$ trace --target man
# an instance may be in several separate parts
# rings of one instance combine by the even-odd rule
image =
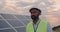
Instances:
[[[51,26],[47,21],[39,19],[39,17],[41,14],[41,10],[40,10],[37,8],[32,8],[28,11],[31,13],[31,18],[33,21],[29,23],[28,24],[26,28],[26,32],[52,32],[52,30]]]

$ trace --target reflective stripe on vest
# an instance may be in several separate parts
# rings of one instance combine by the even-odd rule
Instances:
[[[41,20],[36,31],[37,32],[47,32],[47,21],[43,20]],[[32,22],[31,22],[27,25],[26,30],[26,32],[34,32],[34,30]]]

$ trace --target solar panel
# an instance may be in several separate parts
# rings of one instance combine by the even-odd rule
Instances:
[[[24,27],[20,28],[16,28],[17,31],[20,32],[26,32],[26,28]]]
[[[18,31],[16,32],[26,32],[26,27],[27,23],[31,20],[29,16],[23,15],[19,15],[7,14],[0,14],[1,15],[0,20],[0,32],[14,32]],[[16,31],[15,31],[15,30],[16,30]]]
[[[12,29],[6,29],[4,30],[0,30],[0,32],[16,32]]]
[[[14,15],[19,19],[26,19],[25,16],[21,15]]]
[[[0,20],[0,28],[6,28],[10,27],[4,20]]]
[[[16,19],[13,15],[9,14],[1,14],[1,16],[5,19]]]
[[[0,19],[2,19],[1,16]]]
[[[13,27],[20,26],[24,26],[20,21],[16,20],[7,20]]]
[[[26,25],[32,20],[20,20]]]

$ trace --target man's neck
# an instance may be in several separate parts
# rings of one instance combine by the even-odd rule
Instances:
[[[38,21],[33,20],[33,22],[35,25]]]

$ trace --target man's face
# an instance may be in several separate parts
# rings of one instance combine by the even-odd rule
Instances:
[[[31,11],[31,18],[34,20],[38,20],[39,18],[40,12],[35,10],[35,9]]]

